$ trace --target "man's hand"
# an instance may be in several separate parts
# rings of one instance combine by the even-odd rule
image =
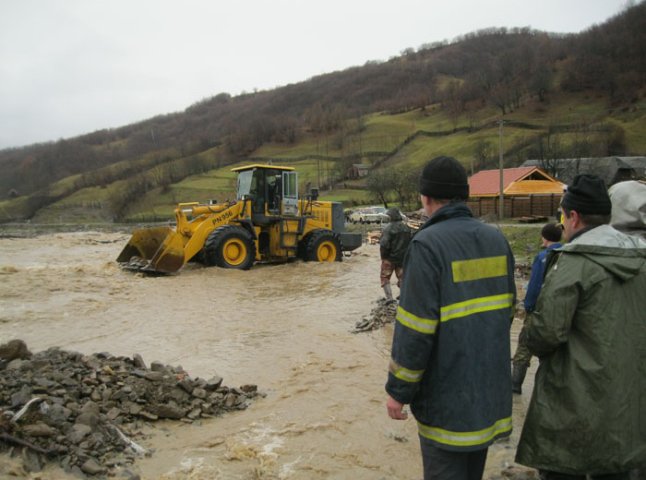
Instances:
[[[390,396],[388,396],[386,404],[389,417],[396,420],[404,420],[408,418],[408,414],[403,411],[404,404],[397,401]]]

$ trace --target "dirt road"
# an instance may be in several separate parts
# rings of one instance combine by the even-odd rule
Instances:
[[[249,271],[233,271],[189,265],[177,276],[149,277],[121,271],[114,260],[130,235],[115,233],[82,232],[45,235],[27,239],[0,238],[0,344],[16,337],[24,340],[33,352],[55,346],[84,353],[106,352],[127,357],[139,352],[145,360],[183,366],[193,377],[209,378],[219,374],[229,386],[256,384],[267,396],[254,402],[247,410],[192,424],[165,422],[152,424],[141,442],[156,453],[137,462],[133,468],[144,479],[420,479],[421,463],[414,420],[395,422],[386,417],[384,387],[393,327],[360,334],[349,333],[355,323],[370,311],[382,293],[379,284],[378,246],[365,245],[342,263],[297,263],[256,266]],[[524,395],[514,397],[514,433],[510,440],[491,447],[485,477],[493,478],[513,462],[514,450],[532,384],[527,382]],[[8,458],[0,456],[0,478],[16,467]],[[48,469],[47,478],[73,478],[58,469]],[[520,327],[517,323],[512,330],[513,343]],[[527,378],[533,378],[534,364]]]

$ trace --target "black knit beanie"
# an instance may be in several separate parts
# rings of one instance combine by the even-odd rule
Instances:
[[[561,206],[568,211],[574,210],[581,214],[591,214],[606,215],[611,213],[612,205],[604,182],[599,176],[584,174],[576,176],[571,185],[568,186],[565,194],[561,202]]]
[[[541,231],[541,236],[546,240],[552,242],[558,242],[561,240],[563,229],[557,224],[550,223],[544,226]]]
[[[389,209],[388,209],[386,213],[389,217],[390,217],[391,221],[401,221],[402,219],[400,212],[397,208],[393,207]]]
[[[443,199],[459,199],[464,200],[468,199],[469,193],[469,187],[466,170],[457,160],[451,157],[441,156],[433,159],[428,162],[422,171],[419,182],[419,189],[420,193],[432,198]]]

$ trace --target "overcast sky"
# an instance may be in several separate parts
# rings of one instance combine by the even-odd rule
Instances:
[[[628,5],[626,0],[224,0],[0,0],[0,149],[70,137],[105,128],[115,128],[160,114],[180,111],[200,100],[224,92],[235,95],[304,81],[313,76],[396,56],[405,49],[448,39],[488,27],[526,27],[549,32],[576,33],[619,13]]]

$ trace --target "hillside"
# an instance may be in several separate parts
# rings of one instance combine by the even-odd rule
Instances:
[[[646,154],[646,126],[646,3],[642,1],[602,24],[576,35],[555,35],[523,29],[492,29],[471,34],[450,43],[429,45],[381,63],[374,62],[272,90],[232,97],[223,93],[189,106],[185,111],[110,130],[99,131],[71,139],[0,151],[1,179],[0,221],[70,222],[167,220],[176,202],[232,198],[235,180],[229,168],[249,162],[270,161],[297,167],[301,186],[320,186],[324,198],[359,204],[375,201],[366,189],[366,181],[348,178],[347,173],[352,164],[365,163],[374,172],[416,172],[425,161],[439,154],[453,155],[473,171],[497,164],[501,138],[506,166],[514,166],[529,158],[548,159],[568,157]],[[502,137],[498,125],[503,120]]]

